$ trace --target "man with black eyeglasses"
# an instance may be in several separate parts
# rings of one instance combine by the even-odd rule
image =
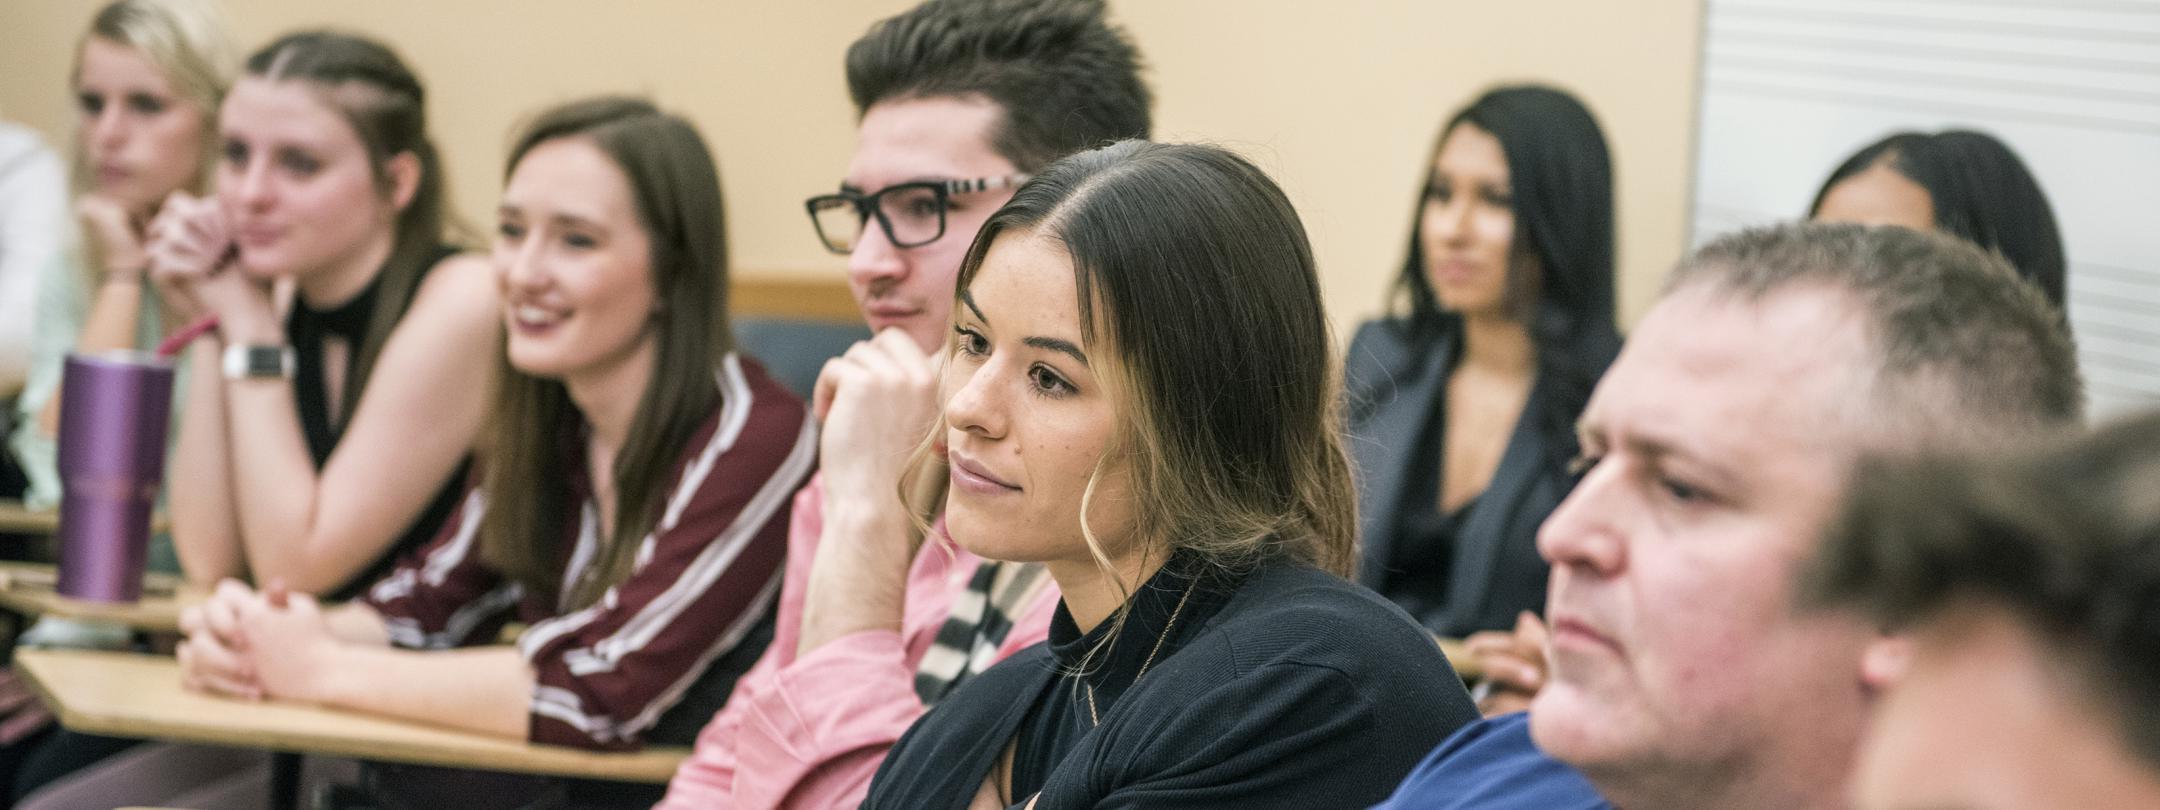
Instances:
[[[956,273],[980,226],[1035,171],[1072,152],[1149,133],[1151,100],[1130,38],[1107,21],[1103,0],[934,0],[872,26],[846,53],[846,75],[858,116],[858,146],[836,191],[805,202],[815,234],[831,252],[849,256],[849,283],[874,337],[826,364],[813,403],[822,422],[821,474],[796,497],[776,631],[770,648],[703,732],[660,807],[833,807],[859,804],[887,750],[914,720],[961,681],[1043,638],[1058,595],[1039,565],[985,562],[917,526],[900,500],[902,470],[924,442],[938,413],[936,359],[949,339]],[[923,486],[943,486],[942,464],[935,473]]]

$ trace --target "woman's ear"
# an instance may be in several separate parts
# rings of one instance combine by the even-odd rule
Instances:
[[[390,197],[394,210],[401,213],[409,206],[416,195],[424,169],[419,156],[409,150],[391,157],[387,164],[387,172],[390,183]]]

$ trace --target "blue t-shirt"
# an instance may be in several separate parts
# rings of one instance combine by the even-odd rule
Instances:
[[[1527,714],[1515,713],[1479,721],[1461,729],[1420,762],[1392,796],[1373,810],[1509,810],[1610,810],[1611,806],[1578,771],[1538,750],[1530,735]]]

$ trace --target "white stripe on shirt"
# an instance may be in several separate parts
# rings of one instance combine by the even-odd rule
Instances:
[[[775,570],[766,586],[760,590],[752,609],[744,612],[751,620],[736,622],[705,651],[683,675],[646,706],[641,712],[619,728],[618,733],[626,737],[642,732],[656,723],[665,711],[674,707],[684,692],[705,675],[714,660],[737,646],[775,604],[775,597],[784,582],[785,567]]]
[[[440,586],[451,571],[464,562],[475,540],[485,509],[485,499],[478,488],[469,492],[460,508],[460,523],[451,541],[431,549],[418,571],[408,567],[402,567],[393,575],[377,583],[369,592],[369,598],[378,603],[387,603],[411,595],[417,577],[424,576],[430,586]]]
[[[751,397],[739,363],[732,352],[723,359],[723,367],[715,376],[723,396],[720,425],[696,461],[685,472],[660,523],[640,542],[651,545],[657,536],[675,525],[691,494],[695,493],[718,456],[730,446],[741,431],[741,423],[747,420]],[[603,614],[605,605],[611,605],[617,589],[611,585],[600,601],[581,610],[538,623],[529,628],[519,642],[520,651],[529,661],[540,650],[557,639],[581,629]],[[726,429],[730,421],[737,423],[734,432]],[[572,579],[565,577],[566,591]],[[731,420],[730,412],[741,412]]]
[[[564,658],[572,673],[580,676],[613,670],[623,656],[638,651],[660,634],[719,579],[788,501],[815,461],[817,446],[816,425],[806,418],[789,455],[734,518],[699,554],[663,593],[653,599],[612,634],[592,644],[590,648],[569,651]],[[726,632],[740,635],[761,617],[748,610]]]
[[[479,624],[515,606],[523,597],[523,587],[516,582],[507,582],[460,607],[446,620],[443,631],[432,633],[426,631],[418,621],[409,617],[385,618],[384,627],[393,646],[414,649],[448,649],[468,644],[470,635]]]

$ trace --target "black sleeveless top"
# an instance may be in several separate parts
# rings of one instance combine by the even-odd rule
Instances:
[[[380,276],[355,297],[327,311],[312,309],[301,296],[295,296],[286,324],[286,336],[295,353],[294,394],[304,439],[315,467],[319,473],[340,441],[352,413],[342,412],[344,419],[333,424],[326,380],[324,346],[326,337],[342,339],[348,348],[343,378],[349,385],[357,369],[360,346],[379,298]],[[456,505],[470,465],[469,457],[461,461],[427,505],[391,546],[362,572],[322,597],[342,601],[354,598],[390,571],[396,561],[433,538]],[[439,247],[422,275],[456,252],[455,248]]]
[[[1444,395],[1437,399],[1416,439],[1409,475],[1397,511],[1397,536],[1380,591],[1415,616],[1435,615],[1449,609],[1450,566],[1457,555],[1456,542],[1484,494],[1475,495],[1452,511],[1443,512],[1439,503],[1444,482],[1447,401]]]

